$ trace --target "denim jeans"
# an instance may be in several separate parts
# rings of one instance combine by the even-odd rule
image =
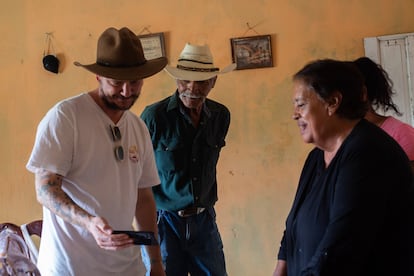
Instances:
[[[162,210],[158,211],[158,226],[161,250],[162,257],[167,276],[187,276],[188,274],[194,276],[227,276],[222,241],[216,223],[216,214],[212,207],[199,214],[183,218],[179,216],[175,213]],[[142,253],[144,262],[148,270],[149,264],[149,260],[144,249]]]

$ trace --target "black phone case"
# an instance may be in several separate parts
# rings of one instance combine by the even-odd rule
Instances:
[[[135,245],[158,245],[158,242],[153,232],[147,231],[138,231],[120,230],[116,230],[112,232],[114,233],[112,234],[126,234],[131,238],[133,239]]]

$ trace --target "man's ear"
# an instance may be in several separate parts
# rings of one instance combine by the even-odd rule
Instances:
[[[328,104],[328,113],[329,115],[333,115],[339,107],[342,101],[342,95],[339,91],[335,91],[327,102]]]

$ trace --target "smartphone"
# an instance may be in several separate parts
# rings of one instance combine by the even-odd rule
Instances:
[[[126,234],[131,238],[133,239],[133,243],[137,245],[158,245],[158,241],[155,237],[154,233],[149,231],[142,231],[122,230],[115,230],[114,229],[113,234]]]

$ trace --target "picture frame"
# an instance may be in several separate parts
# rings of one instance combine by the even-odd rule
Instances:
[[[269,67],[273,67],[273,60],[271,40],[271,35],[258,35],[254,36],[233,38],[230,39],[231,45],[232,57],[233,63],[237,64],[236,70],[250,69],[259,68]]]
[[[148,60],[166,56],[165,45],[164,35],[163,31],[158,33],[153,33],[141,35],[136,36],[140,39],[143,49],[145,58]]]

